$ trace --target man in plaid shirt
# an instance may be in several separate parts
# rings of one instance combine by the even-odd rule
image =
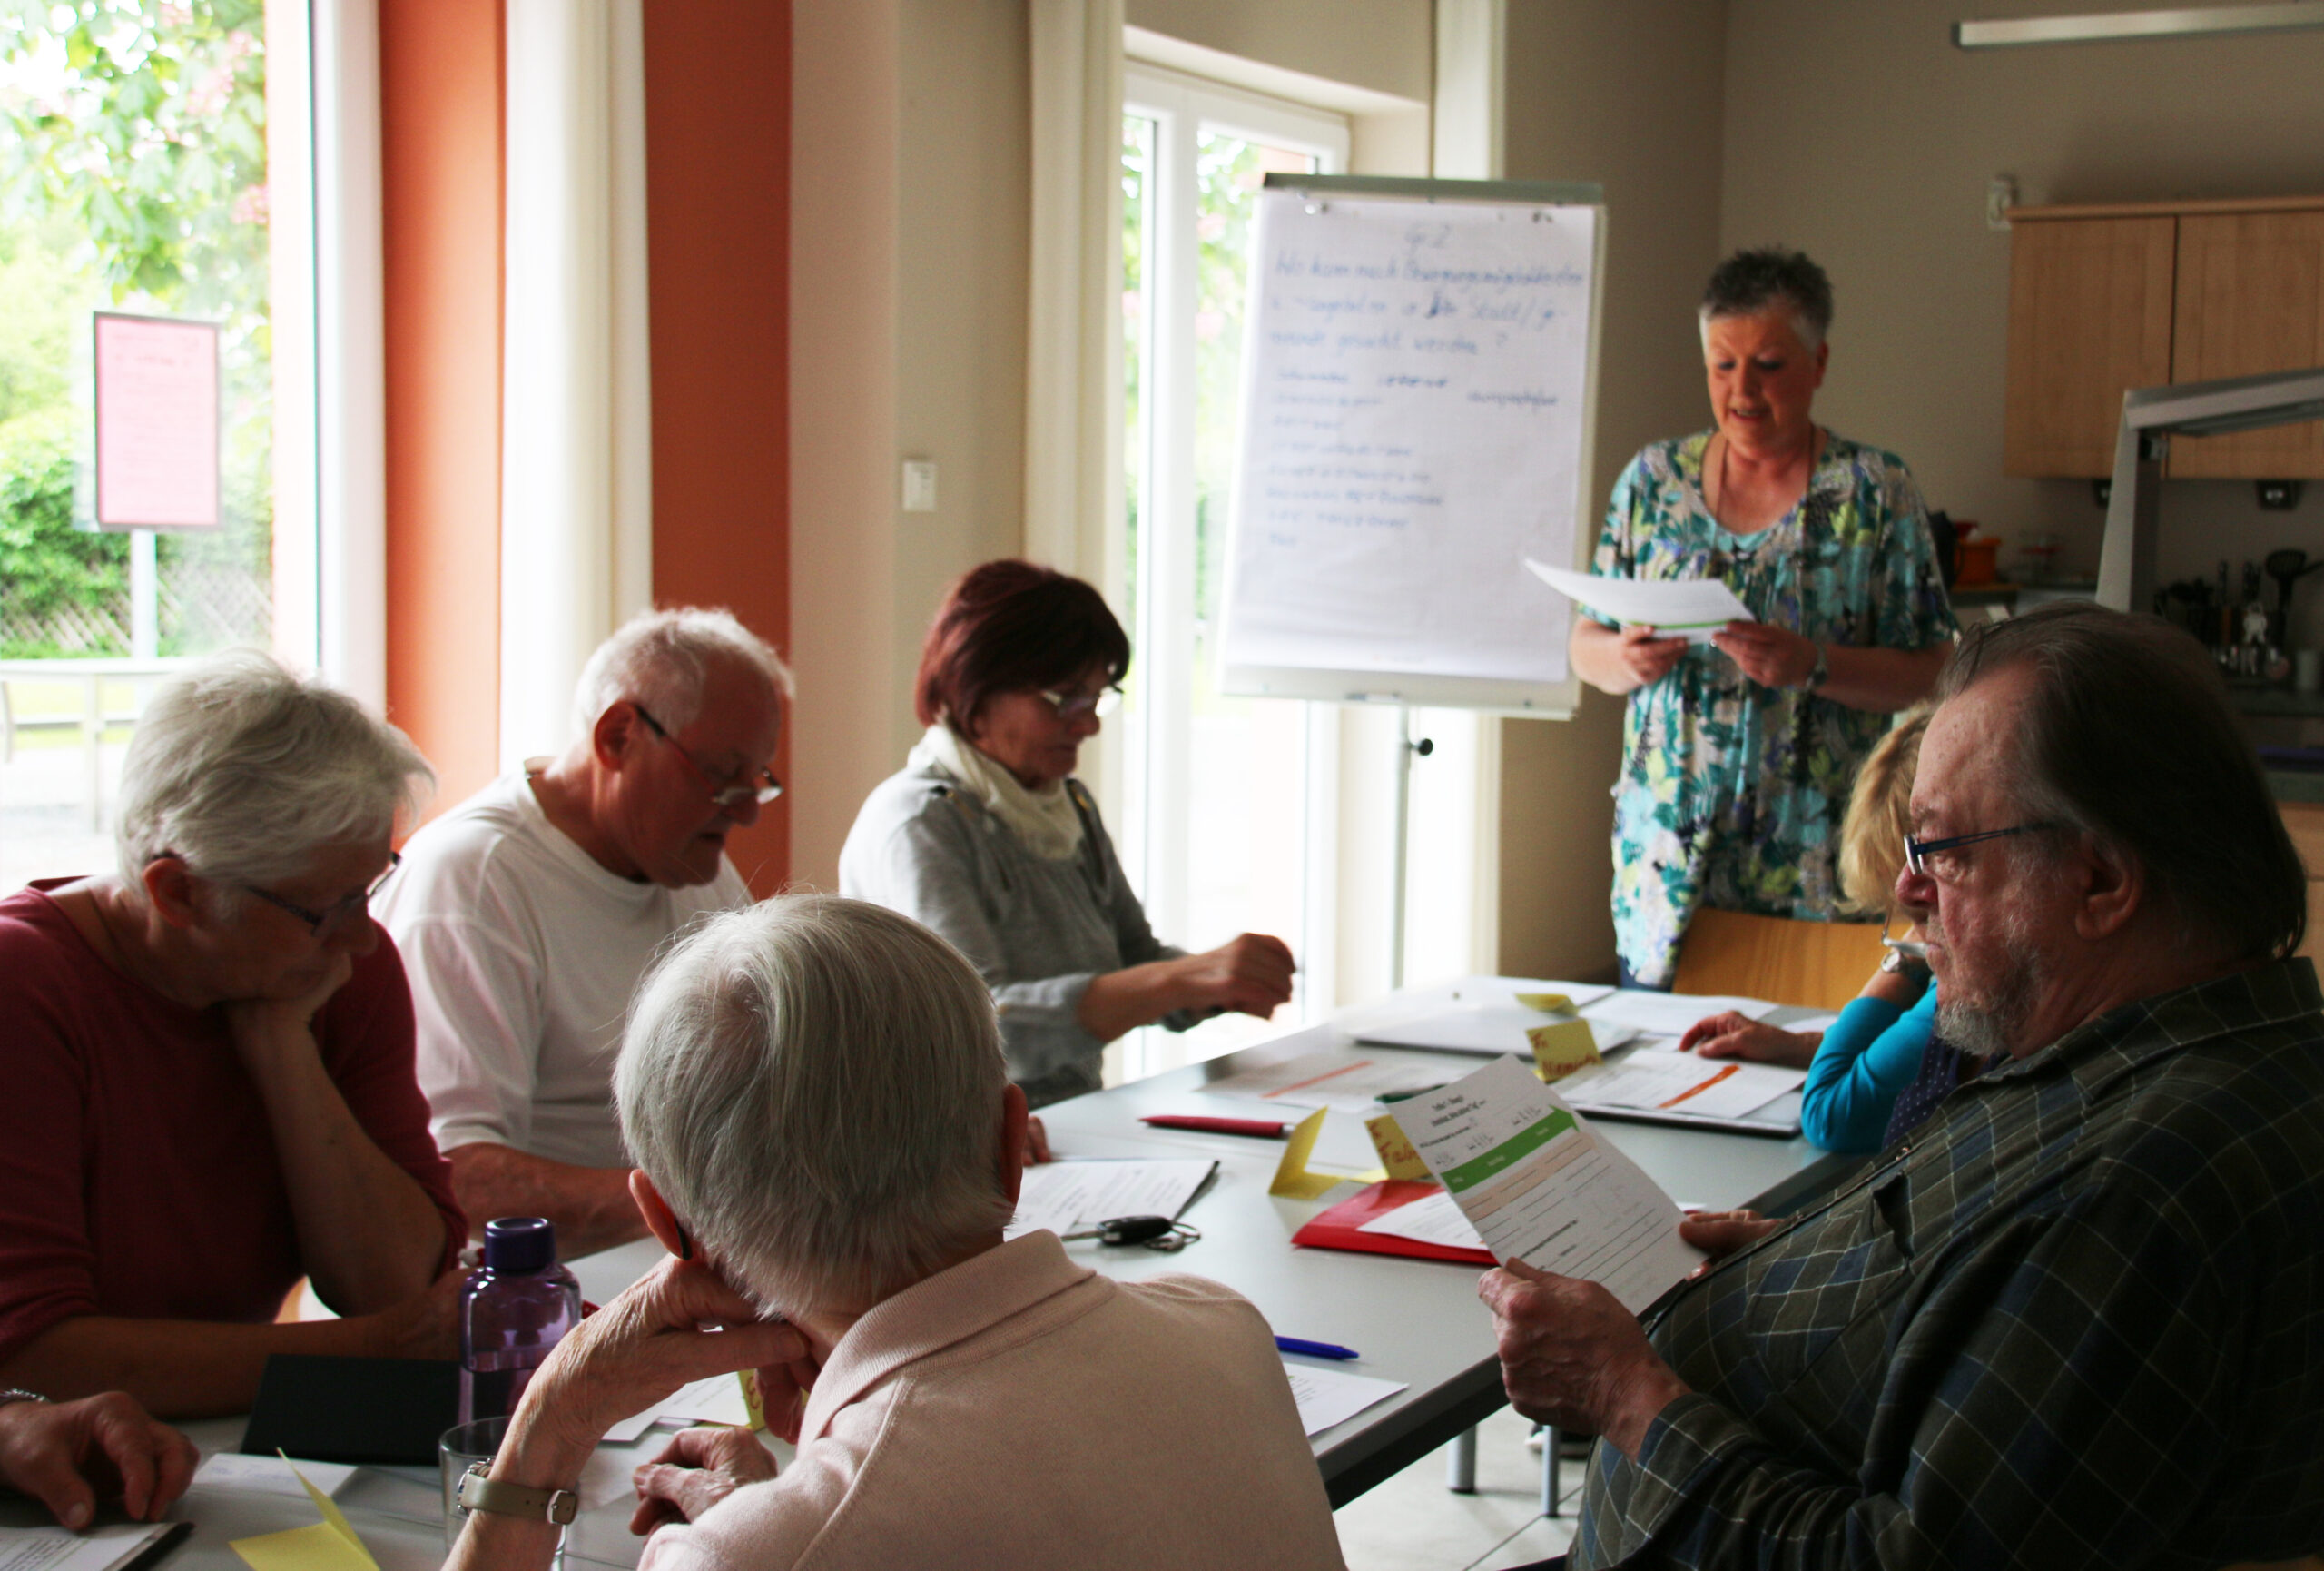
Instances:
[[[2324,1003],[2304,958],[2305,875],[2212,667],[2191,640],[2152,619],[2063,604],[1969,633],[1947,671],[1921,755],[1901,901],[1927,908],[1941,1036],[1987,1062],[1915,1137],[1827,1204],[1784,1223],[1737,1214],[1687,1225],[1715,1260],[1641,1329],[1601,1288],[1516,1266],[1486,1276],[1511,1400],[1530,1417],[1598,1436],[1573,1565],[2201,1567],[2289,1558],[2324,1547]]]

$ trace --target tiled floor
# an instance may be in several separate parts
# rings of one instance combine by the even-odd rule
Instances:
[[[1486,1571],[1531,1564],[1565,1551],[1571,1535],[1571,1517],[1547,1519],[1539,1515],[1540,1457],[1523,1445],[1531,1425],[1506,1408],[1480,1428],[1475,1494],[1458,1496],[1444,1488],[1446,1457],[1440,1450],[1342,1508],[1335,1517],[1349,1571]],[[1561,1480],[1569,1514],[1578,1498],[1583,1468],[1579,1460],[1567,1460]]]

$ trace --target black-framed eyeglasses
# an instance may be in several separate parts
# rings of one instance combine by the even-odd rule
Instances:
[[[1123,697],[1123,690],[1118,685],[1110,685],[1095,692],[1069,692],[1062,690],[1037,690],[1037,695],[1051,706],[1059,719],[1068,722],[1091,715],[1102,718],[1110,716],[1118,707]]]
[[[734,808],[752,802],[763,805],[782,796],[785,787],[769,769],[757,769],[754,781],[746,774],[743,783],[722,786],[717,776],[713,773],[641,706],[632,701],[633,709],[654,734],[673,747],[704,783],[712,787],[710,800],[720,808]]]
[[[2030,823],[2007,828],[1943,838],[1922,840],[1909,835],[1904,835],[1905,868],[1915,876],[1927,875],[1926,857],[1981,842],[2023,835],[2049,827],[2042,823]]]
[[[327,929],[336,926],[368,910],[369,904],[400,865],[400,854],[390,851],[388,867],[365,888],[318,912],[254,884],[237,884],[241,891],[256,896],[305,924],[313,936],[321,937]]]

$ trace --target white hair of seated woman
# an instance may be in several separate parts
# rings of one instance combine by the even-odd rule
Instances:
[[[997,1235],[1013,1211],[998,1176],[1006,1072],[990,993],[960,953],[924,927],[882,907],[831,895],[787,895],[712,918],[685,937],[639,987],[614,1084],[627,1147],[694,1242],[737,1289],[773,1312],[858,1311],[950,1264],[979,1240]]]
[[[215,656],[160,687],[141,716],[124,758],[115,838],[123,886],[135,897],[149,863],[172,855],[230,899],[235,884],[264,884],[301,874],[322,847],[387,837],[419,808],[435,782],[432,768],[406,736],[318,677],[296,676],[263,652],[241,648]]]

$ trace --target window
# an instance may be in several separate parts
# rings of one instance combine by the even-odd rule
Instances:
[[[111,865],[109,809],[129,728],[151,687],[183,660],[231,646],[276,642],[279,558],[312,565],[313,543],[276,538],[276,344],[312,342],[310,328],[276,322],[274,273],[282,260],[311,257],[311,236],[272,232],[271,101],[303,104],[309,67],[304,30],[271,50],[264,0],[74,0],[0,12],[0,888],[33,876],[99,871]],[[93,316],[103,311],[215,324],[220,435],[216,524],[193,530],[98,532],[93,527]],[[303,173],[308,126],[298,114],[288,131],[300,141],[289,166]],[[281,578],[302,603],[314,596],[310,576]],[[312,627],[313,607],[287,608],[292,625]],[[310,531],[311,502],[287,509]],[[297,375],[286,386],[303,404],[308,384]],[[309,210],[300,190],[284,206],[301,216]],[[288,651],[311,664],[312,647]]]
[[[1317,1018],[1330,1007],[1338,726],[1327,706],[1221,697],[1215,660],[1225,572],[1228,500],[1239,417],[1246,263],[1256,194],[1268,172],[1340,173],[1345,168],[1349,131],[1344,118],[1135,64],[1126,74],[1122,154],[1127,528],[1120,602],[1133,608],[1135,659],[1124,716],[1122,855],[1158,934],[1192,949],[1211,947],[1245,930],[1276,933],[1291,944],[1303,967],[1294,1019]],[[1227,1015],[1181,1036],[1145,1031],[1127,1043],[1123,1072],[1137,1077],[1224,1052],[1285,1025]]]

